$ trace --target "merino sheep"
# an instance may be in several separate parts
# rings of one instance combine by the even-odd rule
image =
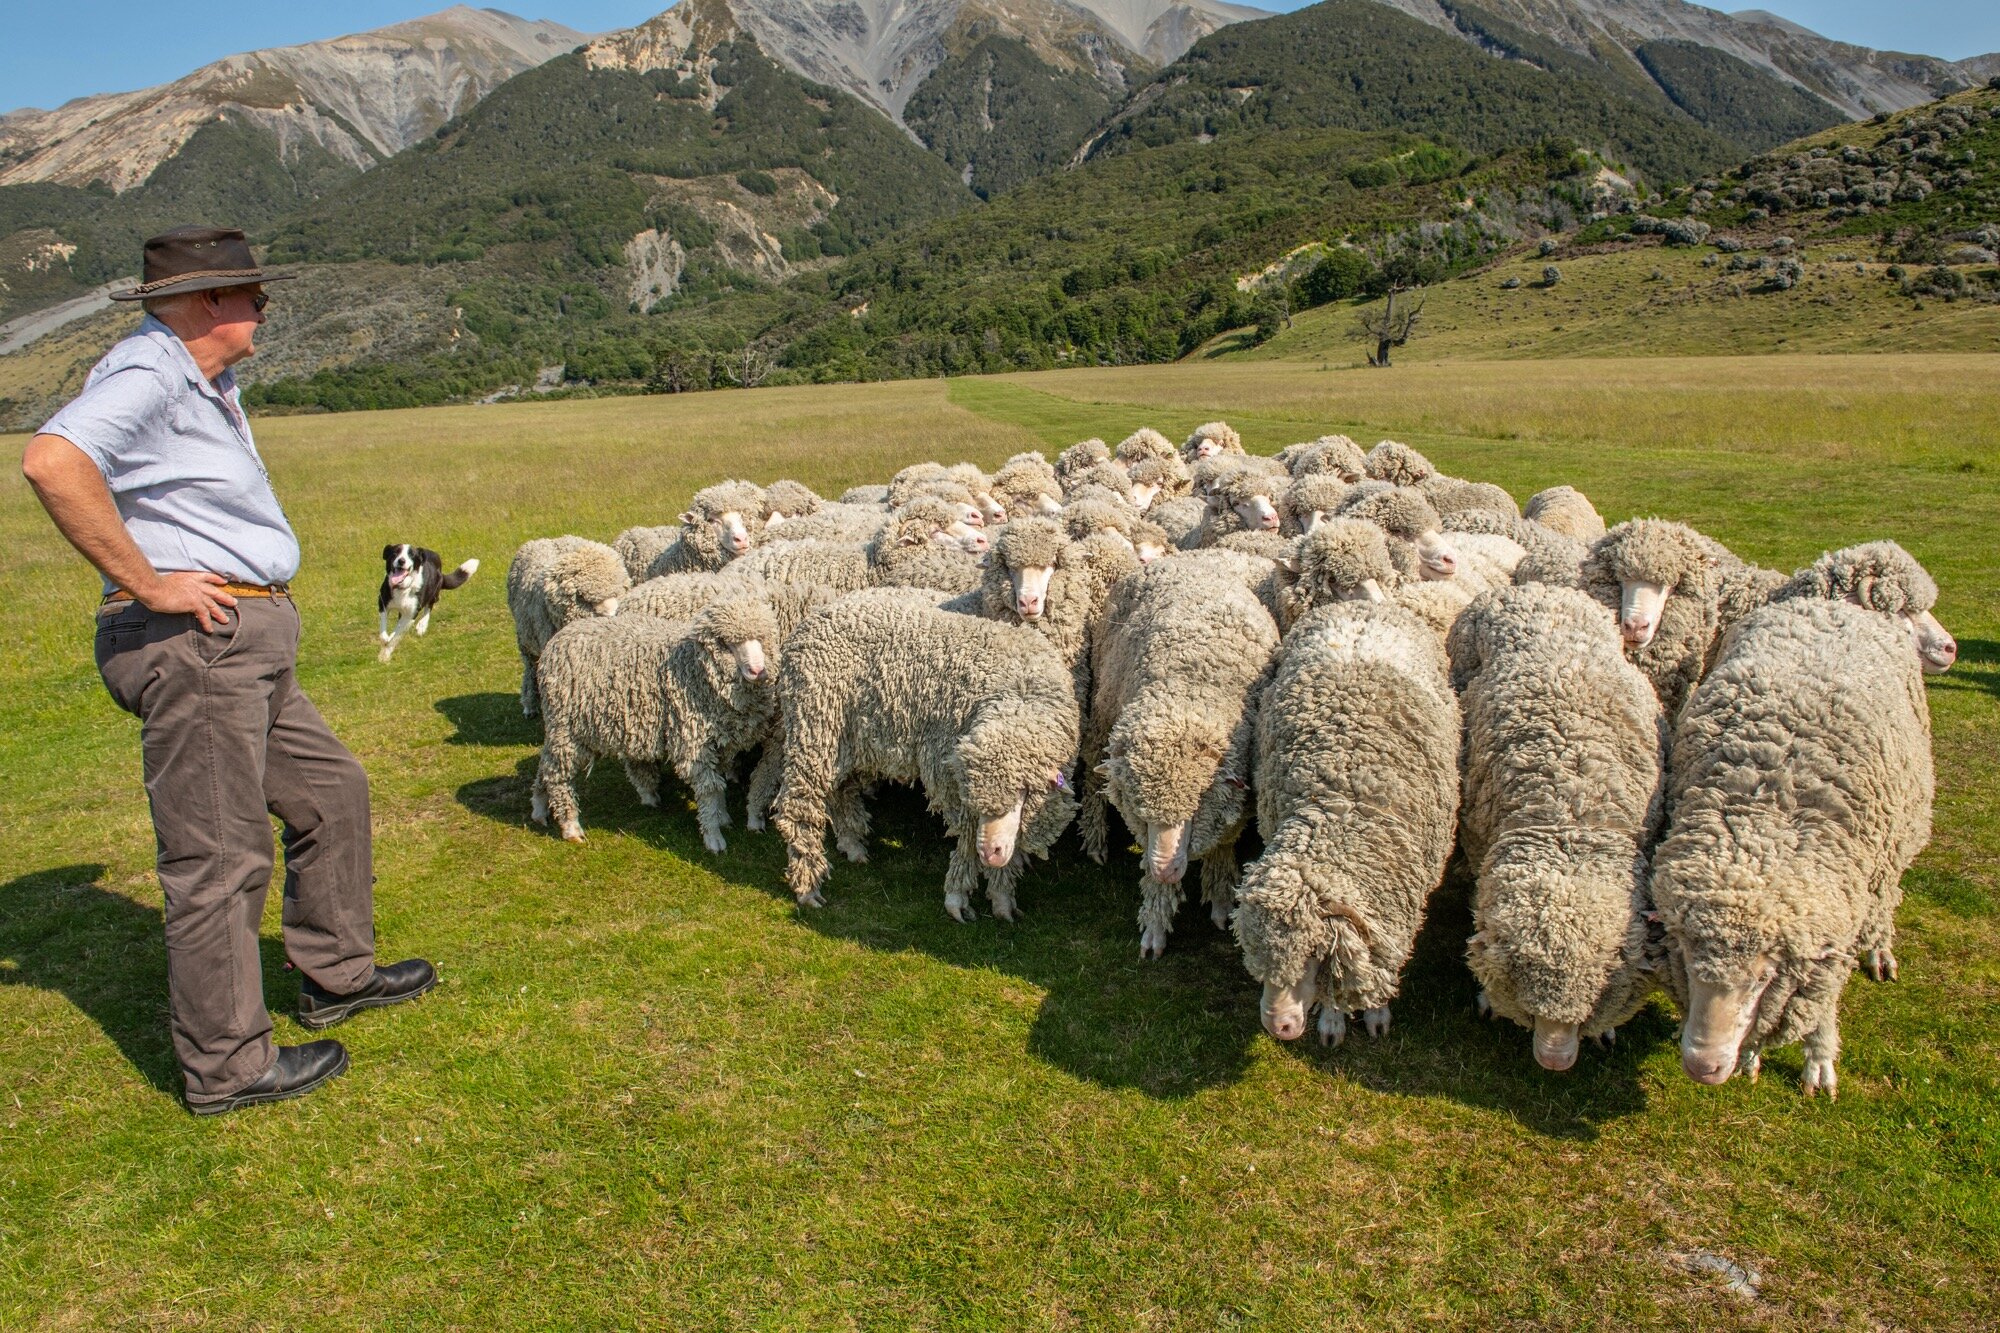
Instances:
[[[623,561],[612,548],[575,536],[529,540],[516,552],[506,581],[507,599],[514,620],[523,667],[520,701],[524,716],[534,717],[540,708],[535,663],[549,640],[569,622],[588,615],[613,616],[631,581]]]
[[[1524,517],[1587,545],[1604,536],[1607,529],[1603,519],[1587,497],[1575,488],[1567,485],[1559,485],[1542,490],[1531,496],[1521,511]]]
[[[688,571],[713,571],[750,550],[755,543],[755,535],[764,528],[768,504],[763,489],[751,483],[731,480],[707,487],[697,492],[681,516],[679,538],[660,552],[646,568],[645,577]]]
[[[1062,490],[1053,468],[1037,454],[1015,455],[992,477],[992,490],[1011,517],[1053,513],[1061,508]]]
[[[1345,435],[1332,434],[1320,437],[1312,441],[1289,446],[1275,456],[1295,479],[1316,474],[1331,474],[1350,484],[1363,480],[1368,476],[1366,456],[1356,443]]]
[[[774,824],[787,843],[787,882],[801,906],[821,906],[828,866],[823,837],[830,821],[840,850],[853,860],[866,859],[867,816],[860,803],[861,785],[873,778],[919,784],[955,842],[945,882],[945,910],[958,921],[971,920],[970,898],[983,866],[991,909],[1003,920],[1016,917],[1015,884],[1028,856],[1044,856],[1074,812],[1068,768],[1078,744],[1078,717],[1070,674],[1049,642],[1034,631],[917,604],[905,596],[872,592],[842,599],[808,618],[786,645],[779,683],[785,740],[782,777]]]
[[[1278,505],[1280,497],[1288,485],[1288,477],[1239,466],[1214,479],[1210,503],[1201,526],[1193,540],[1197,546],[1213,546],[1232,533],[1251,531],[1279,532],[1281,520]]]
[[[782,479],[772,483],[765,491],[765,525],[767,529],[789,521],[815,514],[825,506],[826,502],[808,487],[796,480]]]
[[[1113,460],[1129,469],[1142,460],[1151,459],[1169,459],[1180,460],[1180,451],[1163,435],[1149,427],[1141,427],[1118,444],[1113,455]]]
[[[1136,515],[1131,508],[1101,494],[1096,494],[1074,501],[1059,511],[1058,518],[1070,540],[1081,541],[1095,533],[1109,534],[1124,542],[1141,563],[1148,563],[1166,554],[1173,547],[1166,533],[1158,525]]]
[[[1420,492],[1413,488],[1378,482],[1353,486],[1339,508],[1338,515],[1373,522],[1392,539],[1388,548],[1399,573],[1407,582],[1419,579],[1444,580],[1453,578],[1459,565],[1456,547],[1443,535],[1440,516]]]
[[[1082,832],[1087,853],[1102,864],[1107,852],[1107,800],[1143,842],[1140,919],[1142,959],[1162,957],[1182,895],[1182,881],[1191,858],[1201,859],[1203,895],[1218,926],[1226,922],[1237,877],[1235,847],[1246,817],[1254,722],[1279,644],[1278,628],[1263,602],[1218,566],[1178,558],[1156,562],[1120,582],[1112,592],[1093,651],[1093,695],[1082,758],[1085,788]]]
[[[772,520],[758,538],[758,546],[779,542],[824,541],[866,541],[879,529],[885,518],[885,510],[879,506],[852,504],[844,502],[822,502],[815,510],[802,516]]]
[[[882,509],[887,507],[888,486],[882,484],[869,484],[850,488],[842,493],[839,499],[840,504],[871,505]]]
[[[970,494],[971,500],[979,509],[986,524],[995,526],[1007,522],[1009,510],[995,492],[991,478],[974,463],[962,462],[945,469],[948,477],[964,486]]]
[[[721,830],[728,825],[724,775],[731,760],[765,736],[775,707],[769,680],[780,637],[769,606],[759,597],[736,597],[710,605],[687,623],[636,615],[583,620],[567,625],[548,642],[537,666],[547,728],[534,787],[532,816],[539,823],[553,817],[564,840],[582,842],[576,783],[597,757],[622,759],[643,804],[658,806],[659,764],[666,763],[695,793],[704,844],[711,853],[726,850]]]
[[[1256,746],[1257,820],[1266,851],[1246,868],[1232,924],[1250,974],[1264,985],[1259,1012],[1267,1032],[1285,1042],[1302,1036],[1316,1003],[1321,1042],[1336,1045],[1345,1038],[1348,1013],[1359,1010],[1370,1036],[1382,1035],[1430,895],[1442,879],[1457,820],[1460,713],[1448,680],[1444,650],[1430,630],[1400,607],[1372,602],[1343,602],[1317,608],[1290,630],[1276,677],[1258,714]]]
[[[1102,439],[1093,437],[1078,442],[1060,452],[1053,466],[1056,480],[1065,493],[1070,489],[1072,478],[1098,464],[1112,462],[1111,450]]]
[[[1130,475],[1115,463],[1105,461],[1070,473],[1064,484],[1065,502],[1076,499],[1088,489],[1095,488],[1108,492],[1128,504],[1132,503]]]
[[[1681,1044],[1683,1069],[1699,1082],[1718,1085],[1739,1069],[1755,1079],[1763,1050],[1804,1038],[1804,1091],[1835,1093],[1839,997],[1859,954],[1877,977],[1894,976],[1894,914],[1901,897],[1900,877],[1929,839],[1934,785],[1929,715],[1919,666],[1905,629],[1891,617],[1838,599],[1800,598],[1767,605],[1747,615],[1724,640],[1717,660],[1675,720],[1670,747],[1667,833],[1654,855],[1651,889],[1670,941],[1669,979],[1686,1015]]]
[[[1337,472],[1320,471],[1301,474],[1279,494],[1278,509],[1282,532],[1293,536],[1310,534],[1318,524],[1338,512],[1351,487]]]
[[[1367,452],[1364,461],[1368,478],[1400,486],[1418,486],[1440,474],[1430,460],[1413,448],[1397,441],[1384,439]]]
[[[1663,814],[1665,719],[1649,680],[1625,658],[1613,614],[1579,589],[1539,584],[1488,591],[1459,618],[1447,643],[1454,683],[1459,688],[1464,724],[1459,844],[1475,874],[1474,933],[1468,942],[1468,962],[1482,986],[1482,1006],[1531,1030],[1534,1057],[1545,1068],[1561,1072],[1575,1064],[1581,1038],[1607,1036],[1631,1017],[1660,982],[1665,950],[1648,932],[1647,858]]]
[[[1128,473],[1130,478],[1132,502],[1139,511],[1146,512],[1156,503],[1189,495],[1192,483],[1191,473],[1176,455],[1141,458],[1129,466]]]
[[[1939,592],[1930,574],[1900,544],[1885,539],[1826,553],[1771,594],[1771,602],[1814,598],[1844,600],[1891,617],[1908,631],[1925,675],[1948,671],[1957,658],[1957,642],[1932,614]]]
[[[1463,513],[1489,514],[1508,520],[1521,520],[1520,509],[1506,490],[1492,483],[1475,482],[1439,475],[1429,479],[1418,486],[1438,511],[1447,528],[1451,527],[1452,516]]]
[[[1592,546],[1579,571],[1581,586],[1601,603],[1616,610],[1629,659],[1649,676],[1670,719],[1702,675],[1723,632],[1742,615],[1764,600],[1771,588],[1772,575],[1744,564],[1713,540],[1680,523],[1656,519],[1634,519],[1615,526]]]
[[[1183,460],[1191,466],[1203,458],[1218,454],[1242,455],[1245,451],[1239,434],[1225,422],[1215,421],[1198,426],[1182,445],[1180,453]]]
[[[648,577],[648,571],[655,560],[664,552],[679,541],[681,534],[680,525],[638,526],[625,529],[616,535],[611,545],[626,569],[629,578],[636,583]]]
[[[781,542],[761,547],[738,563],[740,573],[772,585],[820,586],[840,593],[891,585],[935,588],[960,593],[978,584],[978,557],[989,545],[984,532],[966,525],[962,507],[920,494],[886,518],[867,542]]]
[[[1477,593],[1459,579],[1406,581],[1390,555],[1389,538],[1379,526],[1359,519],[1336,517],[1319,524],[1309,536],[1299,539],[1294,563],[1295,581],[1284,590],[1279,623],[1287,629],[1315,607],[1342,601],[1395,602],[1431,628],[1442,646],[1456,621]]]

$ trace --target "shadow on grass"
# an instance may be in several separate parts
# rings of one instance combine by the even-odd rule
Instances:
[[[542,737],[539,722],[522,715],[518,694],[486,692],[455,696],[438,700],[433,707],[453,725],[455,733],[445,739],[448,744],[470,746],[496,746],[539,743]]]
[[[182,1085],[169,1031],[167,974],[162,911],[99,886],[105,867],[95,864],[76,864],[26,873],[0,886],[0,964],[0,985],[34,987],[63,994],[77,1009],[92,1019],[140,1074],[161,1092],[179,1098]],[[266,997],[289,1004],[296,995],[296,982],[285,975],[282,942],[264,937],[260,942]]]
[[[1983,692],[2000,698],[2000,644],[1990,640],[1961,638],[1957,640],[1959,651],[1957,663],[1949,673],[1928,679],[1929,688],[1953,692]]]
[[[958,968],[992,970],[1030,983],[1045,993],[1026,1043],[1034,1056],[1092,1084],[1174,1101],[1241,1078],[1263,1036],[1258,1019],[1259,985],[1246,973],[1232,935],[1214,926],[1199,901],[1184,903],[1164,959],[1143,963],[1138,956],[1138,861],[1128,849],[1101,868],[1087,860],[1072,830],[1020,882],[1021,921],[954,923],[941,907],[949,849],[940,823],[913,789],[885,785],[867,800],[873,823],[868,863],[854,865],[835,854],[824,907],[798,913],[797,921],[818,933],[885,953],[918,953]],[[1554,1076],[1535,1065],[1525,1029],[1479,1019],[1474,1010],[1476,987],[1463,961],[1464,940],[1471,932],[1466,882],[1455,876],[1436,894],[1386,1037],[1372,1041],[1356,1029],[1345,1045],[1328,1051],[1303,1041],[1286,1050],[1332,1077],[1390,1096],[1442,1099],[1506,1114],[1535,1132],[1558,1138],[1594,1139],[1600,1125],[1645,1109],[1639,1067],[1648,1054],[1675,1039],[1673,1020],[1651,1007],[1626,1026],[1611,1053],[1588,1047],[1574,1070]],[[666,782],[661,809],[640,807],[617,763],[602,763],[581,790],[586,834],[621,832],[786,901],[783,844],[772,834],[730,829],[730,848],[718,859],[703,851],[689,796],[679,783]],[[525,826],[535,760],[527,758],[512,775],[470,782],[457,793],[466,809],[503,822]],[[731,785],[732,808],[740,813],[742,786]],[[1253,834],[1241,850],[1246,861],[1258,851]]]

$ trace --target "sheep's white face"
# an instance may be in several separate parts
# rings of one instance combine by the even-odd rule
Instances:
[[[1955,640],[1929,611],[1908,615],[1900,617],[1911,636],[1925,674],[1939,674],[1949,670],[1956,660],[1957,648]]]
[[[1131,488],[1131,500],[1135,508],[1143,513],[1148,510],[1158,495],[1161,488],[1160,483],[1135,483]]]
[[[1045,517],[1060,514],[1062,506],[1059,500],[1045,493],[1039,493],[1036,498],[1036,511]]]
[[[1534,1020],[1532,1045],[1536,1060],[1544,1068],[1554,1072],[1566,1071],[1575,1064],[1580,1044],[1580,1023],[1560,1023],[1537,1016]]]
[[[1741,1045],[1748,1032],[1764,993],[1778,973],[1777,958],[1767,952],[1754,955],[1748,971],[1725,982],[1703,981],[1691,968],[1688,976],[1689,1002],[1681,1036],[1681,1054],[1684,1071],[1698,1082],[1716,1086],[1726,1081],[1737,1067]]]
[[[1293,1041],[1302,1036],[1306,1030],[1308,1017],[1317,999],[1317,982],[1324,960],[1319,957],[1309,961],[1301,979],[1289,986],[1264,985],[1260,999],[1260,1019],[1265,1029],[1279,1041]]]
[[[1389,599],[1377,580],[1371,578],[1364,580],[1357,586],[1345,592],[1340,600],[1352,602],[1363,602],[1386,603]]]
[[[1135,545],[1135,552],[1141,564],[1147,564],[1164,556],[1167,552],[1167,548],[1156,541],[1150,540],[1142,540]]]
[[[1173,824],[1149,824],[1147,830],[1144,863],[1147,873],[1162,883],[1171,884],[1179,883],[1186,873],[1189,857],[1186,835],[1189,823],[1184,822]]]
[[[1457,571],[1459,558],[1455,548],[1440,532],[1433,530],[1419,535],[1414,543],[1419,562],[1420,574],[1424,580],[1439,581],[1453,578]]]
[[[967,504],[961,508],[961,521],[972,527],[983,527],[985,523],[985,516],[977,504]]]
[[[979,826],[977,838],[980,859],[984,865],[994,868],[1005,867],[1012,859],[1020,830],[1025,801],[1019,798],[1010,810],[994,819],[983,821]]]
[[[1652,641],[1658,629],[1668,594],[1665,584],[1634,580],[1621,584],[1620,629],[1624,644],[1631,650],[1643,649]]]
[[[620,604],[620,598],[615,596],[593,605],[591,609],[595,615],[605,617],[615,616]]]
[[[1301,535],[1311,535],[1329,516],[1325,510],[1314,509],[1303,516],[1301,523]]]
[[[1129,537],[1115,527],[1106,525],[1095,529],[1095,533],[1111,537],[1136,554],[1137,549]]]
[[[985,523],[993,525],[1004,524],[1007,520],[1007,510],[1000,500],[989,492],[981,491],[976,494],[974,499]]]
[[[1192,463],[1221,452],[1221,446],[1213,439],[1205,437],[1196,443],[1188,461]]]
[[[1024,567],[1008,571],[1015,612],[1024,621],[1037,621],[1047,609],[1047,595],[1054,571],[1054,565]]]
[[[747,640],[730,646],[739,673],[745,681],[755,683],[764,677],[767,665],[763,644],[757,640]]]
[[[1275,506],[1269,497],[1256,495],[1234,506],[1235,511],[1247,529],[1254,530],[1275,531],[1279,528],[1280,520]]]
[[[739,555],[749,550],[752,544],[752,537],[744,515],[737,511],[726,511],[715,519],[719,531],[723,550],[733,555]]]
[[[982,530],[961,522],[956,522],[933,533],[931,540],[941,545],[950,546],[970,554],[983,554],[988,548],[988,538]]]

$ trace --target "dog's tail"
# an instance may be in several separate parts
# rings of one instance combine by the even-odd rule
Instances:
[[[442,577],[441,588],[447,590],[456,589],[469,580],[479,567],[480,561],[474,558],[464,561],[457,569]]]

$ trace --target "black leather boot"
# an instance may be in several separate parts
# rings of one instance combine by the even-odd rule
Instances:
[[[309,1030],[322,1030],[341,1022],[360,1010],[390,1005],[416,998],[430,989],[437,982],[437,973],[430,963],[421,959],[410,959],[386,966],[378,966],[370,983],[349,994],[334,994],[322,988],[309,977],[302,980],[297,1016],[298,1022]]]
[[[301,1096],[344,1072],[349,1064],[347,1052],[340,1042],[328,1039],[289,1047],[279,1045],[273,1065],[256,1080],[234,1094],[216,1101],[189,1105],[190,1112],[199,1116],[217,1115],[260,1103],[273,1102]]]

